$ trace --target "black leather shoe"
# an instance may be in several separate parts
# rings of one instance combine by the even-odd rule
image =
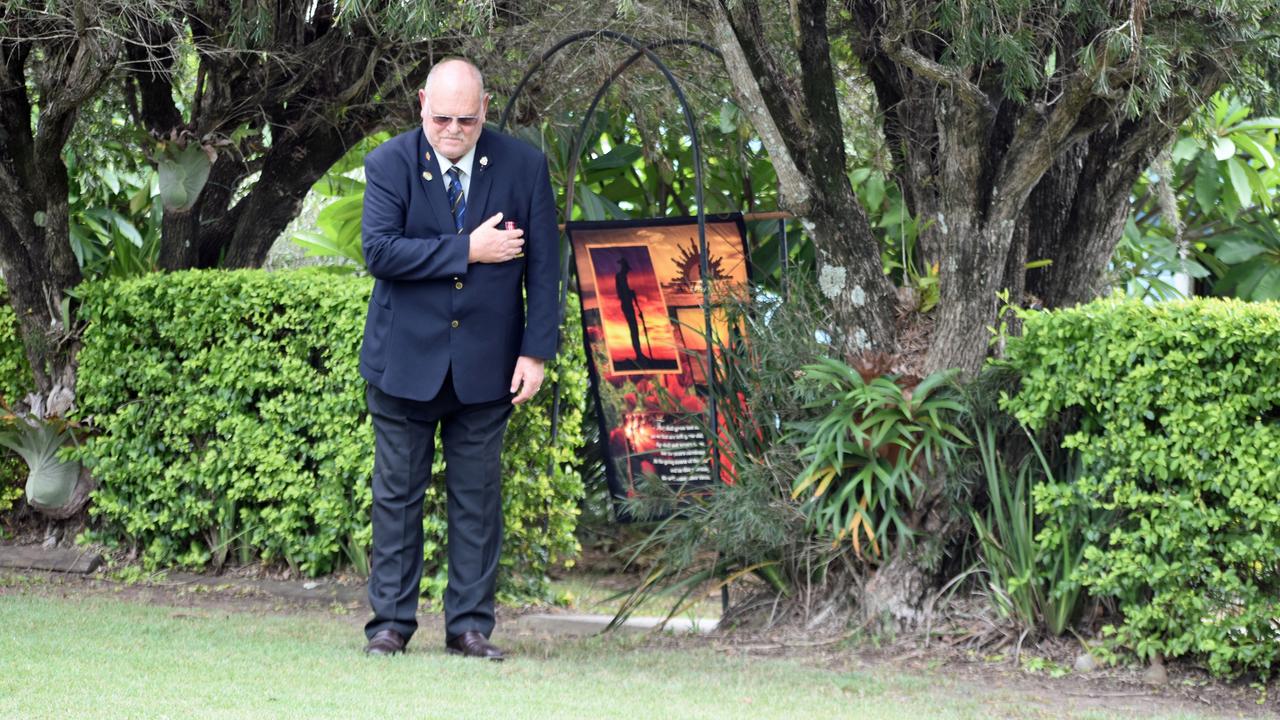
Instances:
[[[369,641],[363,651],[369,655],[392,655],[404,652],[407,641],[401,634],[394,630],[386,629],[376,633]]]
[[[477,631],[468,631],[446,642],[447,652],[452,655],[459,655],[487,659],[493,661],[502,661],[504,657],[503,651],[491,644],[484,635]]]

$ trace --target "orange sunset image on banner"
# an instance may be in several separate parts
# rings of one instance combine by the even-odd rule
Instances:
[[[679,372],[680,360],[667,308],[648,247],[641,245],[587,246],[610,368],[610,374]]]
[[[698,487],[715,481],[734,482],[732,459],[721,449],[717,479],[705,430],[709,406],[718,402],[707,383],[708,349],[719,355],[719,344],[746,337],[743,328],[729,326],[729,301],[747,298],[749,283],[745,228],[740,214],[706,218],[706,258],[702,255],[697,218],[667,218],[644,220],[572,222],[565,227],[572,244],[582,315],[583,338],[592,374],[600,432],[607,454],[605,470],[612,498],[634,497],[644,477],[657,478],[673,489]],[[711,298],[709,309],[704,294],[703,269],[704,262]],[[614,506],[618,518],[628,517],[624,504]],[[725,437],[725,415],[718,416],[719,434]],[[708,318],[714,330],[712,344],[706,339]]]

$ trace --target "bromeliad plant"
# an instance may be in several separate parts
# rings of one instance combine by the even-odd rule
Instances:
[[[848,537],[858,558],[881,558],[890,539],[904,539],[913,535],[914,513],[925,490],[926,476],[954,463],[957,451],[971,442],[953,422],[964,407],[947,392],[951,372],[934,373],[912,387],[908,378],[878,373],[866,366],[857,369],[837,359],[826,358],[805,367],[801,385],[810,397],[806,407],[822,412],[818,418],[791,424],[791,440],[801,444],[800,458],[808,463],[791,488],[793,499],[808,495],[808,515],[812,524],[832,537],[834,545]]]

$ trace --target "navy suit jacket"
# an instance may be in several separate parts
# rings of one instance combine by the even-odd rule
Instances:
[[[550,359],[556,353],[558,336],[557,299],[559,242],[554,198],[545,156],[531,145],[486,127],[476,143],[463,234],[457,234],[435,154],[420,127],[389,140],[371,152],[365,159],[366,187],[363,204],[362,241],[366,265],[375,282],[369,305],[359,366],[361,376],[388,395],[426,401],[436,397],[451,367],[456,395],[463,403],[480,403],[507,397],[517,356]],[[524,257],[501,263],[468,263],[471,230],[499,211],[524,230]]]

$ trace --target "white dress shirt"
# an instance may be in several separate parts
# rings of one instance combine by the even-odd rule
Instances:
[[[465,198],[469,200],[470,196],[469,192],[475,149],[474,147],[455,163],[449,160],[436,150],[435,154],[440,166],[440,175],[447,194],[450,181],[448,170],[456,165],[460,171],[460,180]]]

